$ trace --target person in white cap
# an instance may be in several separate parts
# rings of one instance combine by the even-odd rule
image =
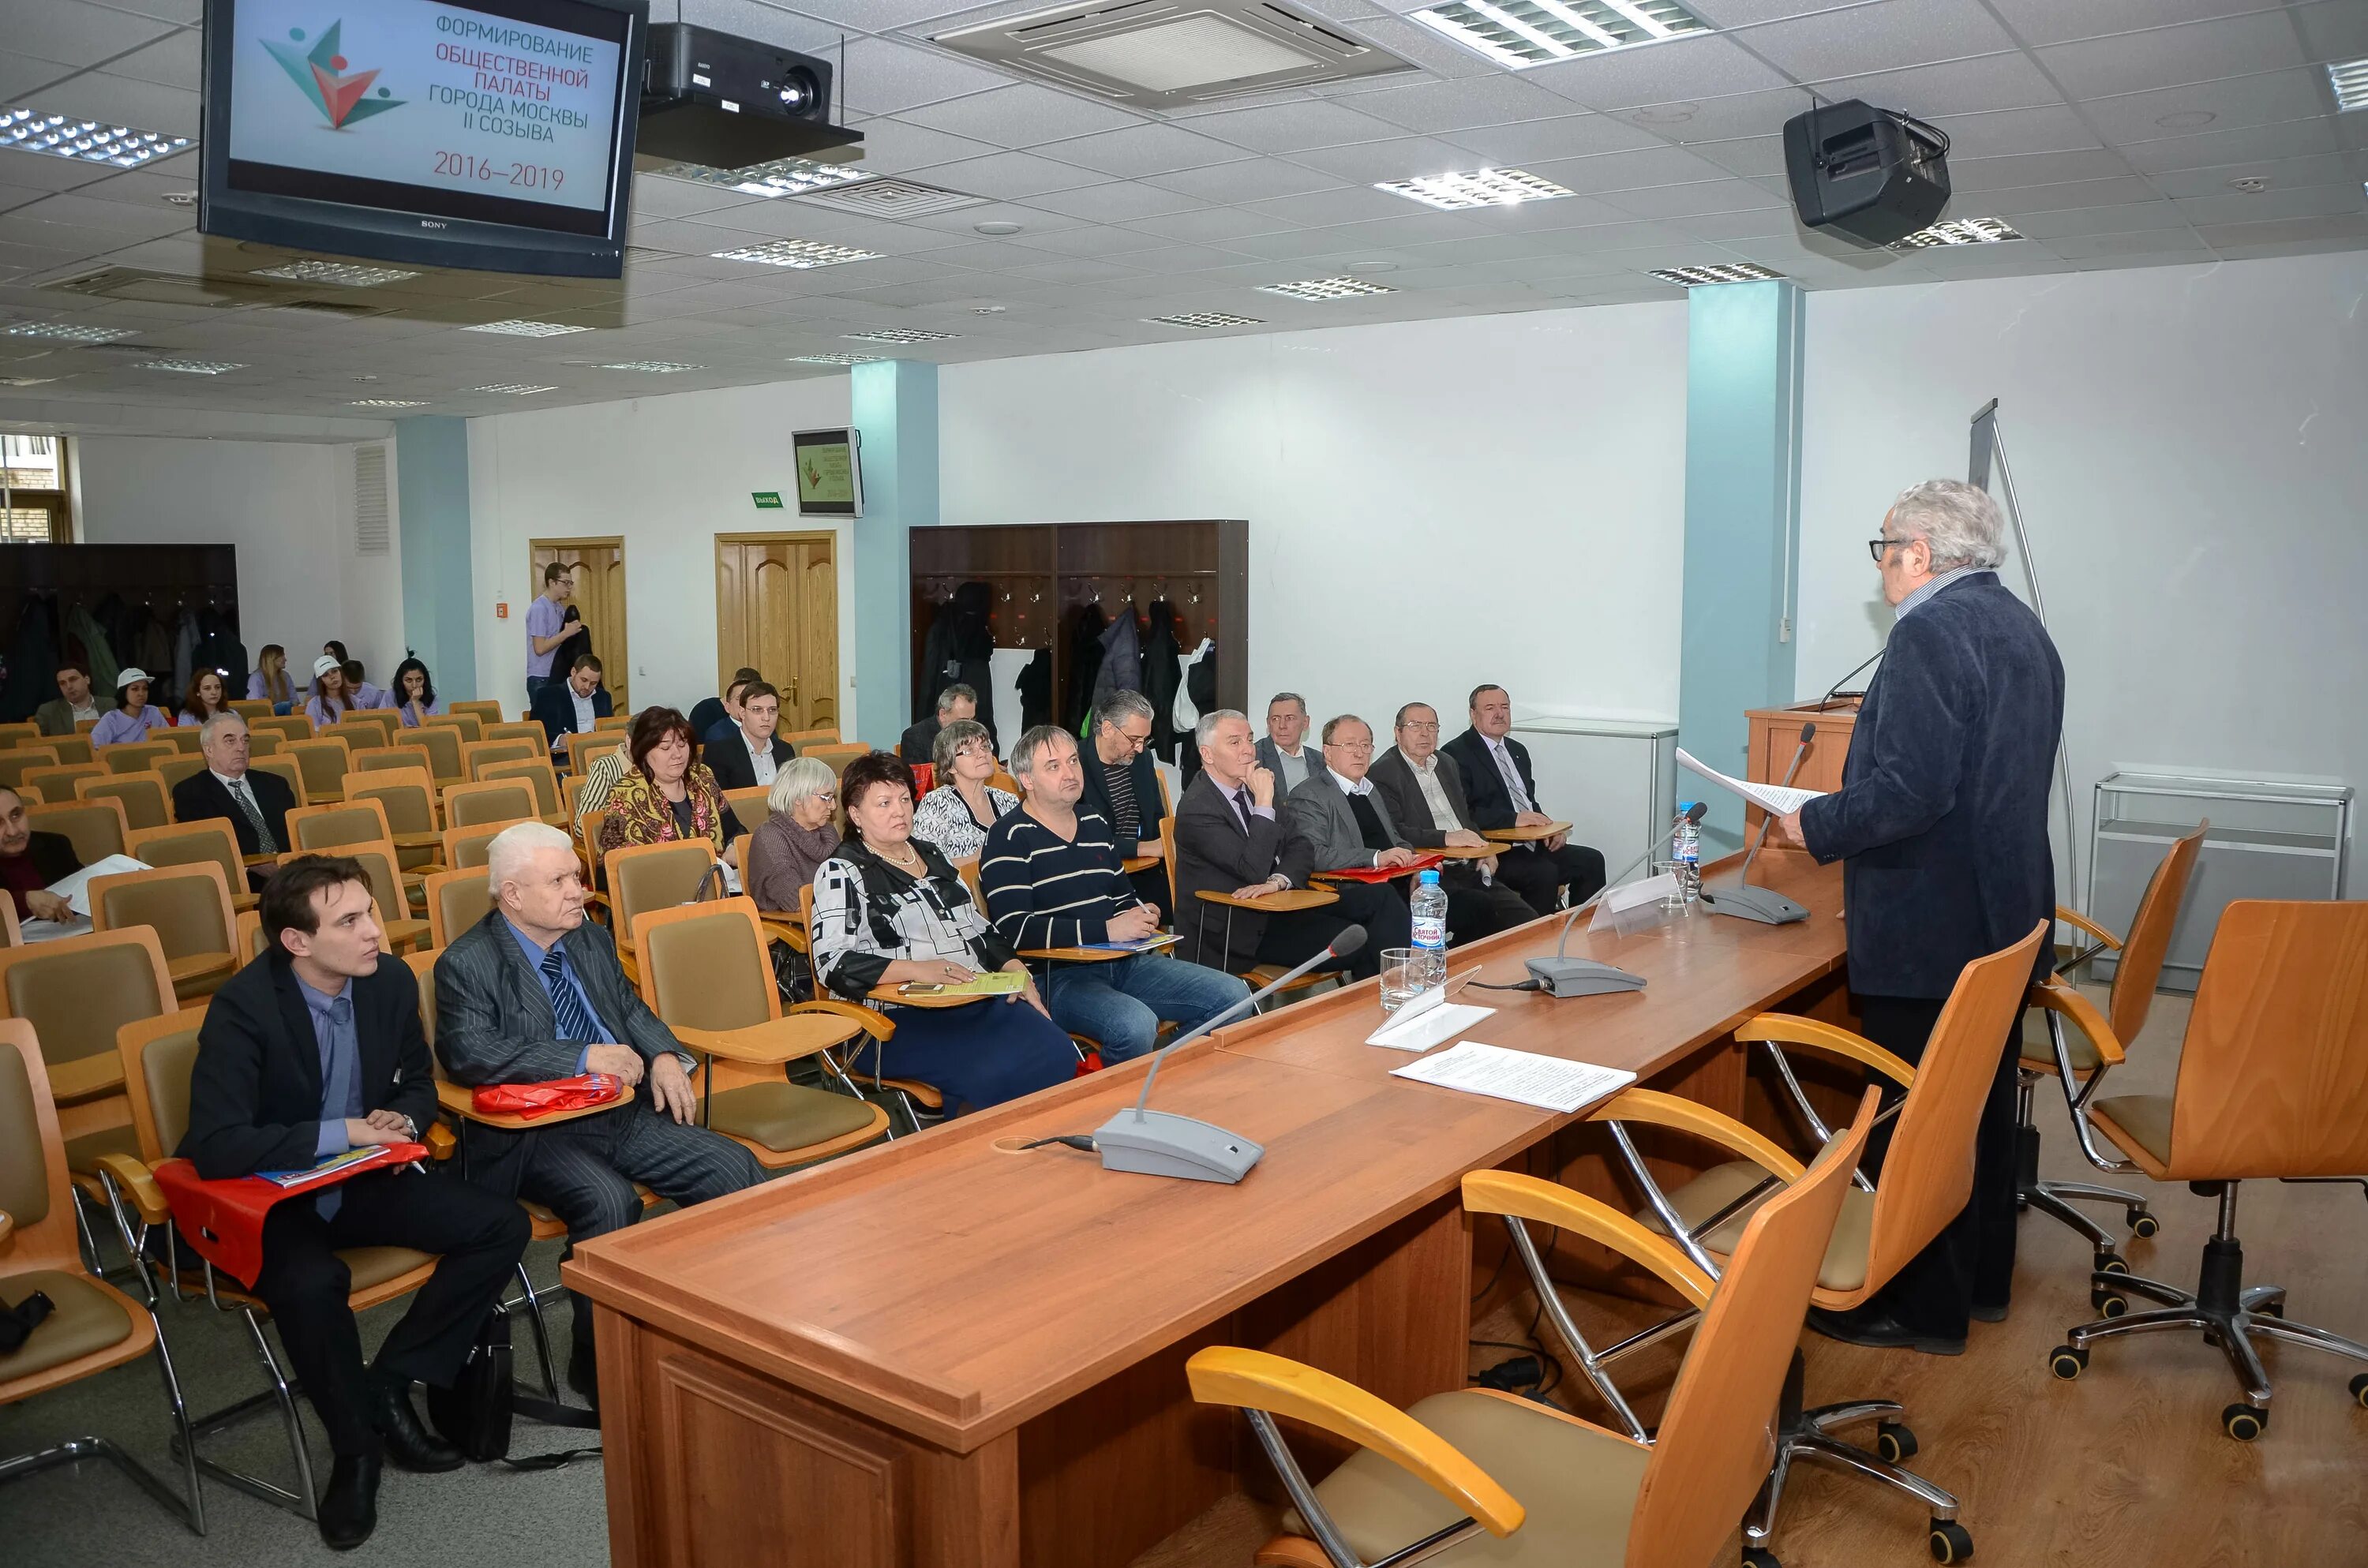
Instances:
[[[89,736],[92,745],[103,745],[144,739],[150,731],[171,726],[170,716],[161,709],[148,704],[150,678],[146,671],[129,666],[119,672],[115,708],[98,719]]]
[[[303,707],[317,733],[324,731],[356,705],[342,662],[333,654],[324,653],[313,663],[311,695]]]

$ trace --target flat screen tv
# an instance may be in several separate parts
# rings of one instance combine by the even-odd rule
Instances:
[[[647,0],[208,0],[204,14],[203,129],[199,229],[205,233],[313,251],[454,267],[595,278],[620,277],[647,21]]]
[[[859,431],[849,428],[792,432],[799,513],[808,517],[861,517],[863,506]]]

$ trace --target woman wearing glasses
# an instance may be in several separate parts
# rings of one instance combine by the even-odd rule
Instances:
[[[973,720],[955,720],[942,726],[933,744],[934,776],[940,783],[925,796],[916,807],[912,834],[938,846],[951,861],[976,860],[988,831],[1000,817],[1018,807],[1018,797],[987,784],[997,769],[990,735],[984,725]]]

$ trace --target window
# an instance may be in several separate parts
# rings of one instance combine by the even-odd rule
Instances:
[[[73,542],[73,528],[67,481],[65,439],[57,437],[0,433],[0,543]]]

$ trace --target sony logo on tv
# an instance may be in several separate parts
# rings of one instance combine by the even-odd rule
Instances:
[[[423,229],[435,230],[444,230],[450,226],[444,222],[429,219],[421,219],[418,223]]]

